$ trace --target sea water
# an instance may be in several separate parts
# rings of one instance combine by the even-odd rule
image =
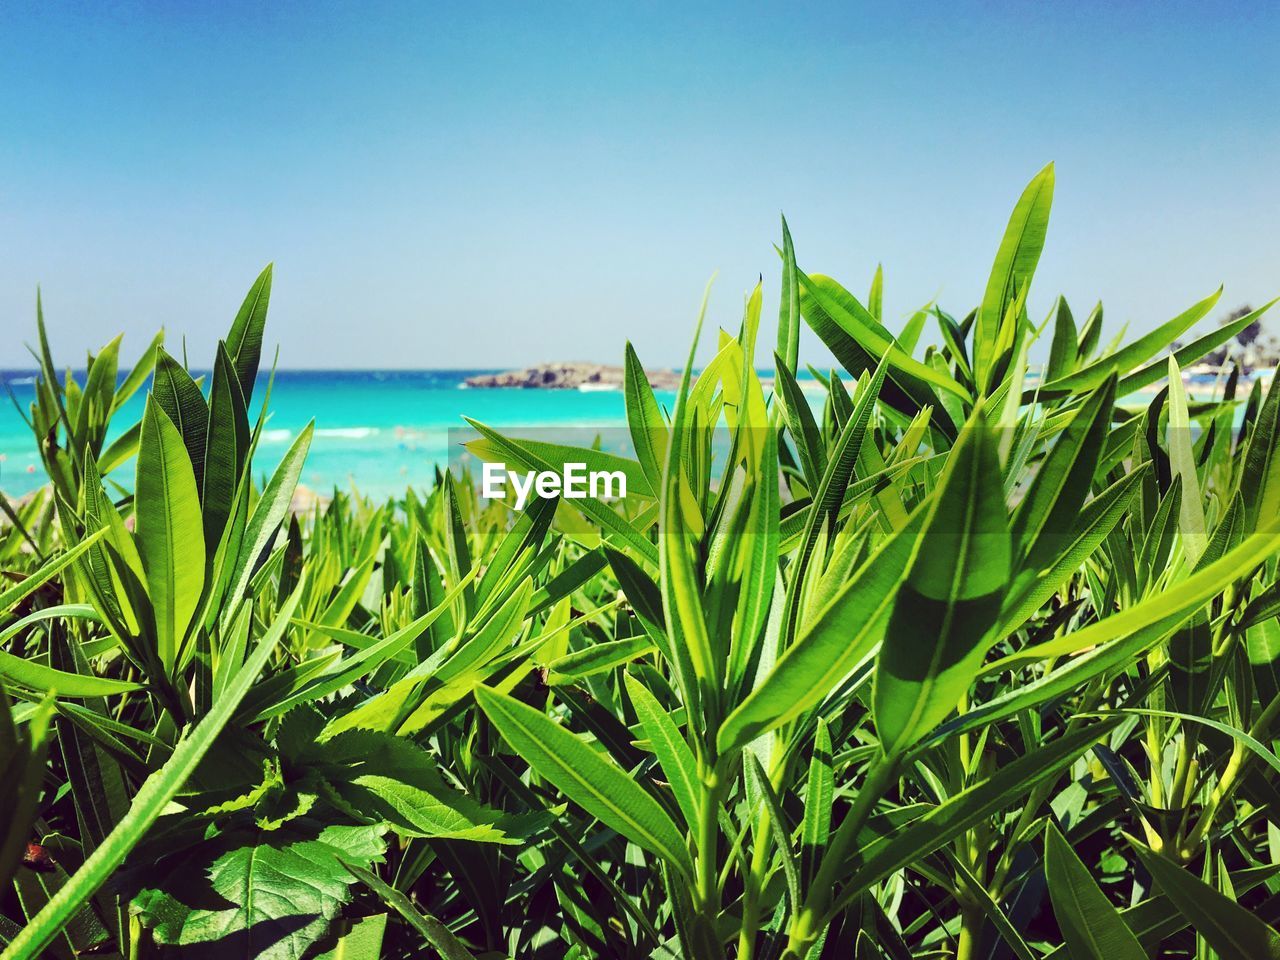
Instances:
[[[466,378],[492,370],[377,370],[277,371],[271,386],[269,409],[254,465],[259,473],[268,474],[308,422],[315,419],[315,434],[300,482],[320,494],[353,489],[375,499],[402,495],[407,486],[429,487],[437,467],[476,466],[460,445],[477,435],[466,427],[465,416],[501,431],[587,447],[598,434],[604,447],[628,456],[624,394],[619,390],[465,389]],[[13,401],[0,394],[0,490],[10,497],[23,496],[46,482],[35,441]],[[26,415],[34,394],[34,371],[0,371],[0,381]],[[141,389],[115,417],[109,441],[137,421],[142,413],[145,391]],[[1192,396],[1208,399],[1219,388],[1213,377],[1191,384]],[[125,488],[133,487],[133,461],[115,470],[110,478]],[[255,389],[252,412],[255,416],[267,390],[268,376],[262,374]],[[674,407],[674,393],[658,392],[657,400],[668,412]],[[798,376],[807,388],[818,386],[806,370]],[[1145,405],[1151,396],[1135,393],[1128,402]],[[806,390],[816,405],[821,402],[822,392]]]
[[[320,494],[354,488],[374,499],[400,495],[407,486],[430,486],[436,467],[467,462],[460,445],[475,434],[468,430],[464,415],[503,432],[558,427],[584,440],[596,430],[613,437],[626,425],[624,396],[621,391],[466,389],[463,381],[482,370],[364,371],[277,371],[272,385],[268,413],[255,459],[255,470],[269,473],[308,422],[315,419],[315,434],[300,482]],[[0,394],[0,490],[10,497],[21,496],[46,482],[33,435],[8,397]],[[0,371],[0,378],[28,416],[36,375],[30,371]],[[142,414],[145,390],[140,390],[113,419],[112,438],[136,422]],[[112,473],[121,486],[132,487],[132,461]],[[254,415],[268,386],[265,374],[254,389]],[[670,411],[675,394],[658,393],[659,402]]]

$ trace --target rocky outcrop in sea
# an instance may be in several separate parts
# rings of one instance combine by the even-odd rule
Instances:
[[[466,387],[473,388],[569,389],[588,390],[622,389],[625,373],[624,367],[584,362],[549,362],[517,370],[472,376],[463,381]],[[670,370],[648,370],[645,374],[654,390],[675,390],[679,387],[680,375]]]

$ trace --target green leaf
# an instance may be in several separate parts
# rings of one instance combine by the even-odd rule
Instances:
[[[995,443],[979,410],[975,412],[951,453],[904,582],[899,587],[877,665],[873,697],[877,733],[887,755],[900,754],[954,710],[978,672],[986,651],[985,638],[998,617],[1011,570],[1011,550],[1002,487],[992,479],[1000,475],[1000,462]]]
[[[584,554],[534,592],[531,598],[530,614],[538,612],[569,596],[584,585],[592,581],[596,574],[608,564],[607,554],[611,551],[607,547]]]
[[[503,436],[488,426],[468,418],[463,418],[488,442],[474,441],[467,446],[479,457],[506,463],[509,468],[519,467],[525,470],[539,472],[555,472],[555,467],[536,452],[530,444],[516,441]],[[658,562],[657,552],[651,543],[623,517],[615,510],[598,498],[588,497],[565,502],[581,512],[587,519],[595,522],[607,533],[612,533],[623,543],[654,564]],[[633,461],[631,467],[635,475],[643,480],[643,473]],[[628,473],[628,493],[631,494],[631,473]],[[561,451],[573,449],[558,447]]]
[[[1097,741],[1116,726],[1117,720],[1111,719],[1066,734],[1003,766],[990,776],[972,784],[886,837],[875,840],[860,851],[853,863],[853,872],[836,901],[837,908],[874,884],[903,868],[919,862],[969,829],[1019,800],[1023,800],[1036,785],[1060,774]]]
[[[246,407],[251,399],[259,364],[265,324],[272,286],[273,264],[268,263],[251,287],[240,308],[227,338],[227,350],[233,361],[241,391]]]
[[[86,454],[95,456],[100,451],[112,410],[118,370],[118,354],[122,335],[118,335],[92,358],[88,368],[82,393],[76,411],[72,432],[74,439],[74,451],[77,459],[82,459]]]
[[[407,653],[418,638],[428,631],[433,623],[443,616],[473,578],[474,574],[469,574],[460,585],[448,594],[440,604],[400,629],[380,639],[372,640],[357,653],[342,659],[314,681],[296,690],[289,691],[273,702],[267,702],[258,707],[257,720],[278,716],[299,705],[315,701],[347,688],[385,663]],[[316,625],[317,631],[342,639],[344,632],[331,626]],[[265,684],[254,689],[255,696]],[[418,662],[409,657],[410,666]],[[351,711],[343,716],[351,716]]]
[[[59,670],[30,659],[24,659],[0,650],[0,675],[12,682],[33,691],[52,692],[58,696],[75,698],[108,696],[141,689],[140,685],[136,683]],[[60,605],[39,610],[13,623],[0,632],[0,644],[36,623],[57,618],[73,618],[99,622],[99,616],[94,608],[83,605]]]
[[[717,735],[717,746],[721,754],[728,754],[818,704],[871,653],[884,635],[903,574],[916,550],[927,510],[918,508],[907,525],[886,540],[818,614],[813,616],[796,642],[788,648],[755,690],[726,718]]]
[[[41,565],[37,569],[23,577],[13,586],[0,593],[0,612],[8,612],[42,586],[52,580],[67,567],[74,563],[106,536],[107,530],[103,528],[87,536],[73,547]]]
[[[364,594],[369,582],[372,577],[377,560],[377,556],[370,556],[347,573],[345,578],[318,618],[318,623],[325,627],[340,627],[346,624]]]
[[[1242,618],[1242,623],[1249,627],[1280,616],[1280,580],[1253,594]]]
[[[736,570],[740,572],[739,589],[727,674],[729,683],[736,687],[746,678],[761,654],[761,648],[768,634],[768,622],[779,580],[780,528],[780,509],[778,449],[779,435],[772,429],[766,431],[755,480],[749,491],[750,501],[746,510],[746,527],[731,534],[736,540]]]
[[[1190,576],[1173,584],[1169,588],[1123,610],[1081,629],[1023,649],[1007,656],[993,664],[991,672],[1052,657],[1059,657],[1106,644],[1119,638],[1139,636],[1149,645],[1170,632],[1231,583],[1245,576],[1280,548],[1280,517],[1276,517],[1258,532],[1247,537],[1236,547],[1214,562],[1197,570]]]
[[[90,851],[101,843],[128,809],[130,795],[120,766],[108,756],[102,744],[110,742],[127,751],[124,745],[102,729],[103,725],[76,720],[72,714],[59,710],[58,738],[69,787],[74,803],[81,844],[84,851]],[[83,648],[75,643],[66,630],[55,626],[49,633],[51,663],[64,671],[91,676]],[[83,714],[97,718],[108,715],[108,706],[103,698],[94,698],[82,708]],[[146,776],[147,768],[140,762],[132,767],[139,776]]]
[[[1280,960],[1280,934],[1252,912],[1236,903],[1188,871],[1135,840],[1130,839],[1130,843],[1163,892],[1180,910],[1199,934],[1224,958],[1248,958],[1252,960]]]
[[[534,497],[516,517],[513,524],[490,553],[487,566],[475,590],[476,603],[481,607],[514,576],[523,577],[519,565],[527,559],[530,551],[538,551],[544,544],[558,505],[557,500]],[[414,563],[423,567],[432,560],[426,544],[420,544],[421,549],[426,551],[414,559]],[[421,579],[430,582],[430,572],[424,569]],[[425,607],[427,598],[422,597]]]
[[[697,773],[696,761],[693,752],[666,710],[661,706],[651,692],[637,679],[629,674],[624,674],[624,681],[642,729],[651,749],[657,758],[664,777],[671,786],[675,798],[687,825],[692,828],[700,822],[702,788]]]
[[[1162,717],[1207,726],[1235,740],[1252,752],[1270,766],[1275,772],[1280,773],[1280,757],[1248,733],[1230,725],[1210,718],[1181,712],[1139,708],[1121,708],[1117,712],[1137,715]]]
[[[347,869],[420,933],[439,954],[442,960],[475,960],[475,958],[449,929],[434,917],[421,913],[406,896],[383,882],[375,874],[348,863]]]
[[[1038,390],[1042,398],[1054,398],[1093,389],[1114,373],[1123,374],[1156,354],[1209,313],[1217,303],[1223,291],[1220,287],[1216,292],[1205,298],[1161,326],[1111,354],[1062,378],[1044,383]],[[1127,377],[1121,380],[1122,394],[1131,388]],[[1086,334],[1092,325],[1092,317],[1090,325],[1086,327]]]
[[[1181,367],[1187,367],[1227,343],[1255,322],[1279,300],[1274,300],[1234,321],[1220,326],[1173,352],[1172,356]],[[1118,396],[1129,396],[1140,389],[1165,377],[1167,372],[1167,363],[1164,359],[1154,361],[1137,371],[1124,377],[1119,383]]]
[[[581,678],[608,671],[654,651],[655,647],[648,637],[640,636],[592,644],[584,649],[571,652],[550,662],[548,666],[551,675],[548,679],[549,684],[575,682]]]
[[[1074,370],[1077,358],[1077,348],[1078,334],[1071,311],[1064,296],[1058,298],[1054,331],[1049,360],[1044,372],[1044,380],[1050,381],[1064,377]]]
[[[914,353],[930,316],[931,304],[912,314],[904,326],[897,339],[901,348],[910,355]]]
[[[780,296],[779,319],[776,354],[782,361],[779,367],[784,366],[793,374],[797,368],[798,357],[800,314],[800,295],[793,241],[784,215],[782,219],[783,245],[781,253],[783,265]]]
[[[256,645],[253,652],[209,712],[186,738],[179,743],[163,767],[147,778],[135,796],[128,812],[102,844],[87,858],[65,886],[60,889],[0,955],[0,960],[34,960],[94,892],[105,883],[185,783],[226,724],[275,649],[296,607],[304,584],[282,604],[276,619]]]
[[[1280,385],[1280,375],[1273,375],[1266,397],[1252,431],[1245,454],[1239,489],[1245,503],[1248,529],[1252,530],[1280,513]]]
[[[629,340],[625,349],[625,374],[624,393],[630,436],[650,491],[660,489],[662,465],[665,459],[668,431],[645,371]]]
[[[244,398],[231,360],[223,344],[219,342],[211,389],[205,449],[201,453],[205,466],[202,489],[202,506],[206,546],[211,554],[216,549],[231,513],[250,447],[250,432]]]
[[[1136,491],[1147,469],[1145,465],[1137,470],[1122,477],[1083,507],[1069,536],[1059,543],[1054,554],[1040,558],[1049,564],[1042,569],[1027,566],[1008,593],[996,634],[1006,634],[1021,626],[1058,592],[1061,586],[1074,575],[1128,512]]]
[[[154,610],[159,661],[171,672],[176,665],[179,651],[203,591],[206,559],[198,490],[191,463],[178,430],[156,401],[150,399],[145,409],[138,460],[135,503],[138,544],[146,576],[147,592]]]
[[[536,771],[604,824],[648,851],[661,857],[688,878],[693,876],[691,861],[681,833],[658,803],[621,769],[540,712],[506,695],[482,687],[475,690],[478,704],[503,737]]]
[[[141,422],[137,422],[126,430],[106,447],[97,460],[97,466],[103,476],[108,474],[136,455],[140,438]]]
[[[304,768],[315,769],[326,776],[333,790],[351,807],[367,818],[385,821],[400,835],[493,842],[502,842],[507,838],[498,824],[502,813],[483,805],[446,783],[431,755],[406,739],[371,730],[350,730],[318,743],[309,744],[295,759]]]
[[[164,340],[164,332],[162,330],[156,334],[135,365],[116,390],[112,404],[112,413],[120,409],[145,383],[148,377],[153,374],[158,351]]]
[[[743,756],[744,772],[748,795],[757,795],[763,804],[778,856],[781,861],[789,897],[794,909],[801,903],[799,872],[791,846],[791,829],[782,810],[780,801],[757,756],[750,751]],[[759,814],[753,822],[753,830],[757,832],[760,823]],[[758,844],[765,843],[764,837],[757,835],[754,840]]]
[[[1086,867],[1056,827],[1050,823],[1045,834],[1045,874],[1056,918],[1073,960],[1147,960],[1147,956],[1137,939],[1095,881]]]
[[[787,424],[804,472],[806,484],[811,491],[816,489],[826,469],[826,450],[822,442],[821,434],[808,400],[791,370],[787,368],[781,357],[775,354],[776,372],[775,386],[778,390]]]
[[[352,922],[349,929],[339,934],[333,948],[318,955],[314,960],[378,960],[382,955],[382,947],[388,915],[383,913],[359,918]]]
[[[67,923],[47,949],[46,955],[57,960],[75,960],[105,947],[109,949],[109,933],[94,910],[86,906]],[[19,869],[14,878],[13,891],[24,915],[30,917],[37,914],[67,882],[67,872],[59,863],[55,862],[46,870]],[[67,843],[68,852],[75,856],[75,847]],[[60,848],[65,842],[56,837],[53,838]]]
[[[983,393],[993,385],[994,367],[997,360],[996,351],[1008,307],[1019,295],[1024,296],[1033,276],[1044,245],[1055,184],[1054,166],[1051,162],[1033,178],[1024,190],[1011,215],[995,259],[975,324],[973,367],[979,388]]]
[[[205,442],[208,418],[208,406],[199,386],[184,367],[162,348],[158,348],[152,390],[152,395],[177,429],[182,438],[193,468],[197,487],[201,486],[205,455]]]
[[[436,675],[436,680],[447,681],[488,660],[518,635],[524,618],[528,615],[532,594],[532,581],[525,578],[497,609],[477,625],[478,629],[456,648]]]
[[[1080,651],[1088,651],[1039,678],[1011,688],[937,729],[931,742],[988,725],[1071,690],[1124,665],[1163,639],[1227,584],[1250,572],[1256,564],[1280,548],[1280,520],[1276,520],[1218,561],[1202,569],[1172,589],[1085,628],[1009,655],[985,668],[984,674],[998,673],[1025,662],[1032,662]]]
[[[801,589],[821,531],[825,528],[830,531],[838,515],[866,437],[868,426],[884,382],[886,363],[883,359],[874,372],[860,387],[858,400],[840,431],[835,444],[827,459],[826,468],[813,494],[813,501],[808,513],[797,556],[793,561],[783,627],[784,635],[790,635],[799,621]]]
[[[855,341],[860,348],[872,356],[882,359],[891,369],[906,378],[941,389],[966,401],[972,399],[966,389],[945,373],[912,358],[898,345],[895,338],[833,280],[821,274],[807,275],[802,271],[797,272],[802,288],[844,333]]]
[[[966,865],[961,857],[953,850],[944,849],[944,853],[951,865],[956,875],[967,889],[972,899],[979,905],[1005,942],[1019,960],[1040,960],[1039,955],[1032,950],[1002,907],[992,898],[991,894]]]
[[[868,293],[867,308],[870,315],[879,322],[883,323],[883,265],[878,263]]]
[[[286,453],[256,504],[242,537],[236,561],[231,570],[231,588],[225,598],[225,611],[231,612],[243,595],[254,572],[253,566],[269,543],[273,542],[288,511],[314,433],[314,420],[304,428]]]
[[[1188,564],[1194,568],[1208,545],[1201,490],[1197,474],[1186,395],[1181,373],[1176,360],[1171,356],[1168,361],[1169,383],[1169,414],[1167,435],[1171,470],[1182,480],[1180,520],[1183,548]]]
[[[1082,507],[1090,493],[1095,469],[1109,428],[1115,397],[1115,380],[1110,378],[1100,387],[1091,393],[1079,408],[1038,469],[1013,518],[1012,534],[1029,567],[1037,571],[1060,556]]]
[[[1164,895],[1158,894],[1121,911],[1121,916],[1141,942],[1149,945],[1156,944],[1189,926],[1188,918]],[[1277,867],[1269,866],[1248,870],[1239,871],[1231,879],[1239,896],[1273,878]],[[1070,954],[1064,944],[1046,954],[1042,960],[1070,960]]]
[[[1245,634],[1245,649],[1259,696],[1262,703],[1268,703],[1280,694],[1280,621],[1273,616],[1269,619],[1247,626]]]
[[[25,736],[18,736],[8,699],[0,683],[0,771],[5,775],[0,784],[0,822],[6,825],[0,836],[0,889],[8,890],[10,881],[31,836],[32,822],[36,815],[46,768],[46,757],[52,733],[50,722],[54,711],[53,697],[43,699],[27,721]]]
[[[1181,476],[1173,476],[1154,513],[1146,522],[1146,531],[1140,551],[1135,558],[1139,573],[1144,575],[1147,582],[1155,581],[1167,567],[1177,527],[1177,519],[1181,512],[1182,488]]]
[[[314,834],[290,828],[271,831],[234,830],[158,863],[162,883],[142,889],[133,906],[150,925],[153,938],[160,944],[180,947],[207,944],[221,957],[237,956],[257,960],[292,960],[303,955],[324,935],[343,904],[348,901],[354,878],[342,862],[363,848],[366,855],[382,848],[381,827],[328,826]]]
[[[673,414],[666,458],[664,462],[659,507],[659,549],[651,557],[659,566],[663,616],[669,641],[663,651],[671,658],[672,668],[686,707],[693,715],[700,711],[704,695],[714,698],[720,686],[713,681],[713,653],[704,608],[697,555],[703,518],[698,515],[699,505],[688,496],[690,480],[686,452],[690,444],[691,396],[690,386],[694,358],[700,337],[710,293],[710,283],[703,296],[687,361],[684,368]]]
[[[810,865],[814,865],[826,847],[829,838],[834,801],[834,774],[831,739],[826,721],[819,717],[817,722],[809,768],[804,803],[804,817],[802,825],[802,848]]]
[[[1104,313],[1102,304],[1099,300],[1091,311],[1080,334],[1077,355],[1077,365],[1093,356],[1097,351],[1101,335]]]

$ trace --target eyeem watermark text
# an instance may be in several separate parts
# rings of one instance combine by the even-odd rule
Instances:
[[[622,471],[588,470],[586,463],[565,463],[561,472],[551,471],[537,471],[519,472],[508,470],[504,463],[487,462],[483,465],[481,495],[487,499],[502,499],[505,495],[507,485],[516,493],[515,509],[523,509],[532,492],[544,499],[559,497],[569,499],[602,498],[606,499],[625,498],[627,494],[626,474]]]

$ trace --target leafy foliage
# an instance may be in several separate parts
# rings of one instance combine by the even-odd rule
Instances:
[[[381,505],[347,493],[298,509],[293,500],[312,434],[304,429],[273,472],[255,473],[271,380],[258,375],[273,274],[262,272],[202,377],[155,342],[123,373],[118,337],[90,358],[83,376],[57,374],[37,303],[39,379],[28,415],[50,482],[0,526],[0,808],[3,957],[301,957],[938,958],[1275,957],[1280,949],[1280,759],[1275,752],[1280,701],[1280,390],[1227,371],[1207,395],[1185,390],[1181,372],[1258,318],[1259,310],[1162,355],[1218,303],[1215,292],[1141,337],[1104,344],[1102,305],[1079,315],[1060,297],[1042,324],[1028,316],[1028,294],[1048,228],[1055,172],[1046,167],[1018,199],[979,305],[960,319],[930,303],[893,333],[884,318],[884,271],[877,267],[865,299],[803,262],[784,222],[774,380],[755,370],[764,288],[749,293],[739,329],[717,332],[714,359],[662,403],[627,345],[625,395],[633,455],[515,438],[478,422],[470,453],[529,471],[582,462],[627,476],[627,499],[482,501],[470,477],[440,471],[433,486]],[[842,370],[801,375],[799,325],[811,327]],[[118,423],[125,400],[150,384],[140,423]],[[1049,362],[1037,376],[1027,359],[1043,337]]]

